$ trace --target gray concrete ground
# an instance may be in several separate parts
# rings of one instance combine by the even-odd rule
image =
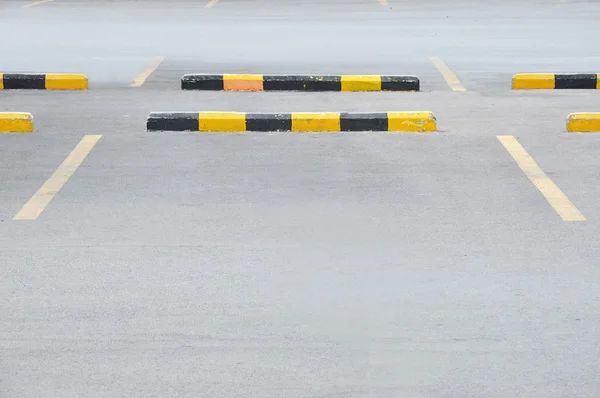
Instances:
[[[219,0],[211,9],[203,1],[54,1],[27,7],[27,1],[0,1],[0,72],[84,72],[91,78],[88,92],[0,92],[0,111],[29,111],[35,115],[36,133],[0,136],[0,397],[596,397],[600,395],[600,310],[598,261],[600,136],[565,133],[565,118],[570,111],[600,111],[600,92],[510,92],[510,77],[517,72],[600,72],[600,57],[591,42],[600,35],[600,3],[593,1],[460,2],[389,0],[386,7],[376,0],[332,1]],[[379,111],[432,110],[438,118],[439,133],[423,135],[376,133],[312,134],[258,133],[239,134],[147,133],[144,122],[148,112],[173,110],[298,111]],[[178,89],[181,75],[195,72],[415,74],[422,78],[422,93],[255,93],[183,92]],[[580,223],[563,222],[498,141],[496,135],[514,135],[588,220]],[[36,221],[11,220],[86,134],[103,134],[99,143]],[[438,55],[461,80],[467,92],[452,92],[429,58]],[[140,89],[127,86],[157,56],[168,57]]]

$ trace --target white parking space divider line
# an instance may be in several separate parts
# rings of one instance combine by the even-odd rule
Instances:
[[[59,191],[68,181],[85,159],[102,136],[100,135],[86,135],[73,150],[51,176],[14,217],[13,220],[36,220],[54,198]]]

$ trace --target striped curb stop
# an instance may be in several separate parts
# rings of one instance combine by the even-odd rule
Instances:
[[[55,73],[39,74],[4,74],[0,73],[0,89],[10,90],[15,89],[55,90],[88,90],[88,79],[86,75],[82,74],[59,74]]]
[[[518,90],[519,89],[529,90],[540,89],[600,89],[600,74],[564,74],[542,73],[521,73],[513,76],[512,81],[512,89]]]
[[[437,131],[436,117],[430,112],[397,112],[375,113],[338,113],[334,112],[320,113],[254,113],[232,112],[176,112],[170,113],[152,112],[147,119],[147,131],[188,131],[211,132],[338,132],[363,131],[418,132],[422,133]]]
[[[418,78],[414,76],[351,75],[264,75],[230,74],[221,75],[205,74],[187,74],[182,77],[181,86],[182,90],[214,90],[237,91],[342,91],[349,92],[372,91],[419,91],[421,86]]]
[[[33,123],[33,117],[31,113],[19,112],[0,112],[0,133],[22,133],[33,132],[34,128]]]

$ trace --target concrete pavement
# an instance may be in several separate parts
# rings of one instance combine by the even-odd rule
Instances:
[[[23,8],[29,2],[0,2],[1,32],[21,39],[0,41],[3,72],[81,72],[90,76],[90,90],[83,92],[0,92],[0,111],[32,112],[36,129],[32,134],[0,135],[0,393],[1,397],[239,397],[596,397],[600,391],[598,379],[598,217],[600,213],[597,158],[600,137],[565,133],[566,115],[571,112],[599,110],[600,91],[510,92],[510,77],[517,72],[599,72],[600,60],[590,49],[588,39],[600,30],[593,16],[598,3],[545,1],[474,3],[367,1],[220,1],[210,8],[198,1],[56,1]],[[275,133],[209,134],[145,131],[145,119],[150,111],[201,111],[432,111],[437,115],[439,132],[430,135],[378,133],[308,134]],[[184,73],[245,73],[415,74],[421,78],[421,93],[266,93],[182,92],[178,81]],[[564,222],[496,138],[512,134],[586,218],[585,222]],[[11,220],[87,134],[103,136],[36,221]],[[453,92],[428,57],[438,55],[459,78],[467,92]],[[158,55],[167,58],[139,89],[127,87]]]

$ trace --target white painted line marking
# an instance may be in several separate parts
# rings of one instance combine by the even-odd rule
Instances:
[[[102,136],[100,135],[86,135],[79,143],[52,175],[42,186],[21,209],[12,220],[36,220],[49,204],[60,190],[69,180]]]
[[[149,66],[141,73],[140,73],[130,85],[130,87],[141,87],[147,79],[160,65],[167,57],[160,56],[153,59]]]
[[[467,91],[460,81],[456,74],[454,74],[450,68],[437,56],[429,57],[434,66],[438,69],[445,79],[449,87],[454,91],[458,92],[462,92]]]
[[[23,6],[23,8],[27,8],[35,6],[46,3],[54,1],[55,0],[40,0]]]
[[[517,164],[529,179],[563,220],[569,222],[580,222],[587,220],[578,209],[560,189],[546,174],[518,141],[514,136],[497,136],[498,139],[513,158]]]

